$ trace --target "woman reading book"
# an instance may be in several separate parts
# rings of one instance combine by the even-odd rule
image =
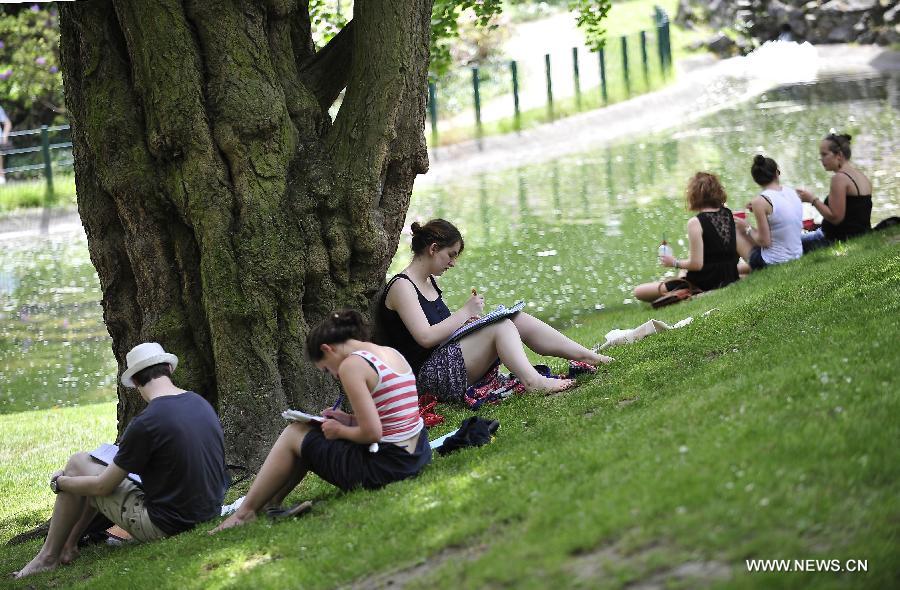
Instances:
[[[255,519],[258,511],[268,506],[278,506],[310,470],[344,491],[359,487],[373,489],[417,475],[431,460],[431,450],[423,422],[418,413],[418,397],[411,367],[398,351],[369,342],[367,326],[359,313],[351,309],[332,314],[309,333],[306,343],[308,356],[320,370],[328,372],[339,380],[353,410],[352,415],[335,408],[323,410],[323,422],[292,422],[282,433],[270,452],[240,507],[212,532],[244,524]],[[305,510],[310,504],[306,502],[284,512],[296,514]],[[379,443],[376,452],[371,443]]]
[[[462,401],[468,386],[475,383],[499,360],[517,376],[527,390],[560,391],[574,386],[574,380],[544,377],[530,364],[522,345],[541,355],[554,356],[582,363],[593,369],[597,364],[613,360],[596,353],[573,341],[542,321],[524,312],[519,312],[506,319],[489,324],[456,340],[445,342],[454,332],[483,311],[484,298],[474,292],[459,310],[452,313],[443,300],[436,278],[455,265],[464,248],[464,241],[458,229],[445,219],[433,219],[424,225],[414,222],[411,226],[413,259],[403,271],[390,279],[383,293],[378,310],[378,324],[381,337],[384,343],[397,349],[408,359],[416,376],[419,393],[429,393],[444,402]]]

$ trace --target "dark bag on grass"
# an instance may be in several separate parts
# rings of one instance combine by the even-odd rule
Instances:
[[[900,225],[900,217],[896,216],[892,216],[884,219],[874,226],[873,231],[881,231],[893,226]]]
[[[498,421],[481,418],[474,416],[464,420],[456,433],[445,440],[442,446],[437,449],[438,453],[443,456],[461,448],[481,446],[490,442],[494,433],[496,432],[500,425]]]

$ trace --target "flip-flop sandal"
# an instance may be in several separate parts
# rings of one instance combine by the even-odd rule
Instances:
[[[266,510],[267,516],[274,519],[278,519],[294,517],[298,517],[303,515],[310,511],[313,505],[311,501],[305,501],[287,508],[270,508]]]

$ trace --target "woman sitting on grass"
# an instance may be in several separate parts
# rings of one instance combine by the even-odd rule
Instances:
[[[418,411],[418,397],[413,373],[403,356],[394,349],[367,342],[367,327],[361,315],[352,309],[333,314],[313,329],[306,338],[307,354],[319,369],[330,373],[339,380],[354,411],[352,415],[334,408],[322,411],[325,420],[321,424],[292,422],[282,433],[270,452],[239,509],[212,532],[244,524],[255,519],[257,512],[265,506],[278,506],[309,470],[345,491],[358,487],[373,489],[417,475],[431,460],[432,453],[424,426]],[[305,502],[283,513],[297,514],[307,510],[311,503]],[[371,443],[379,443],[377,452],[370,452]]]
[[[728,197],[718,178],[710,173],[698,172],[689,181],[686,192],[686,199],[689,210],[699,212],[687,222],[690,253],[688,260],[679,260],[670,255],[661,256],[660,261],[663,266],[687,270],[683,277],[703,291],[720,288],[738,280],[735,222],[731,211],[724,205]],[[678,279],[671,279],[658,282],[644,283],[634,288],[634,296],[643,301],[651,302],[671,291],[682,287],[685,282]]]
[[[739,272],[743,274],[762,269],[769,265],[786,262],[801,257],[803,252],[801,240],[803,212],[802,204],[794,188],[780,185],[780,171],[776,162],[772,158],[756,155],[751,168],[751,174],[755,182],[763,188],[762,192],[751,200],[747,207],[755,215],[757,229],[753,229],[744,219],[735,218],[737,234],[737,251],[748,264],[739,264]]]
[[[458,229],[451,223],[442,219],[434,219],[422,226],[415,221],[411,226],[413,259],[407,267],[388,282],[380,303],[378,325],[385,344],[395,347],[408,359],[416,375],[420,393],[430,393],[443,402],[462,402],[468,386],[482,378],[498,359],[517,376],[527,390],[559,391],[572,387],[575,380],[543,377],[530,363],[523,348],[523,344],[538,354],[559,357],[584,363],[592,368],[598,364],[613,359],[593,352],[573,341],[542,321],[524,312],[518,312],[513,318],[496,322],[466,335],[457,341],[440,345],[472,317],[480,315],[484,306],[484,298],[474,293],[458,311],[452,313],[444,302],[435,278],[454,266],[464,247],[464,241]]]
[[[872,194],[872,184],[868,177],[851,164],[850,135],[829,133],[820,143],[819,153],[822,166],[827,170],[834,173],[831,179],[829,194],[824,203],[807,190],[801,189],[796,190],[802,201],[810,203],[823,217],[821,228],[802,236],[802,240],[804,253],[836,242],[867,233],[871,228]]]

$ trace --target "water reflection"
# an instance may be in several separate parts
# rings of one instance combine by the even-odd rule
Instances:
[[[830,175],[821,168],[817,156],[818,140],[832,127],[853,134],[854,161],[868,172],[874,186],[874,220],[900,213],[900,140],[897,136],[899,77],[862,78],[843,77],[814,84],[782,86],[738,107],[712,115],[686,129],[643,138],[541,164],[462,179],[437,191],[426,187],[415,191],[408,219],[427,219],[442,205],[437,202],[444,195],[453,195],[452,204],[443,207],[467,238],[466,253],[457,268],[442,279],[450,305],[461,305],[469,283],[476,281],[491,305],[525,299],[533,313],[563,326],[577,320],[577,316],[596,307],[623,304],[634,284],[659,277],[661,269],[656,265],[655,248],[665,234],[680,256],[686,256],[685,223],[689,216],[683,205],[683,189],[692,172],[703,169],[719,173],[728,191],[732,208],[741,208],[759,190],[748,173],[753,154],[763,152],[779,161],[786,184],[809,187],[820,194],[826,193]],[[394,269],[406,264],[408,250],[401,245]],[[477,218],[469,196],[477,185],[479,197]]]
[[[416,189],[407,220],[447,217],[458,224],[466,237],[466,251],[458,266],[441,280],[450,306],[460,306],[472,285],[485,294],[489,305],[525,299],[531,312],[562,327],[578,321],[578,316],[628,302],[632,285],[659,277],[655,248],[665,235],[680,256],[686,255],[684,185],[694,170],[705,169],[719,173],[729,193],[732,207],[741,207],[758,189],[748,174],[752,155],[762,150],[779,161],[785,183],[811,187],[819,194],[826,192],[829,175],[820,167],[816,152],[819,139],[831,126],[853,134],[854,161],[866,170],[874,185],[874,219],[900,214],[900,114],[900,85],[896,78],[850,79],[781,87],[735,109],[719,112],[685,129],[645,137],[542,164],[469,177],[444,186]],[[112,399],[116,367],[101,312],[99,286],[83,239],[52,237],[19,242],[0,240],[0,413]],[[409,233],[404,233],[392,270],[400,269],[409,261]]]

